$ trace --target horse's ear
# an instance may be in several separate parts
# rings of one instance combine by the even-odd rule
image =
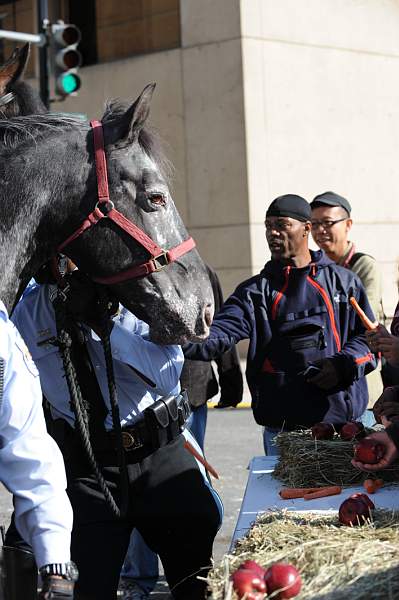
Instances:
[[[118,128],[119,132],[119,140],[131,143],[136,140],[149,115],[150,109],[150,105],[152,97],[156,84],[153,83],[146,86],[140,95],[124,114],[120,119]]]
[[[19,48],[15,49],[10,58],[0,68],[0,94],[5,94],[8,85],[15,82],[22,76],[29,58],[30,50],[30,44],[26,43],[20,50]]]

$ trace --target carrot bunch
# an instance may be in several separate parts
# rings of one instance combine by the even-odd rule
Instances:
[[[302,498],[305,500],[311,500],[319,498],[326,497],[339,494],[342,492],[342,488],[339,486],[324,486],[326,487],[302,488],[284,488],[280,490],[279,494],[281,498],[285,500],[292,499]]]

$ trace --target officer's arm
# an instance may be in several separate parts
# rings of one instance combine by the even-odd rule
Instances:
[[[132,367],[132,374],[137,377],[159,394],[166,395],[172,393],[178,385],[184,360],[180,346],[174,345],[161,346],[152,342],[148,339],[148,325],[128,313],[124,319],[115,321],[111,336],[111,345],[113,358]]]
[[[68,561],[70,557],[70,535],[72,524],[72,510],[65,491],[66,481],[64,466],[61,454],[53,439],[47,434],[42,409],[42,397],[37,372],[20,337],[11,324],[1,321],[0,336],[7,336],[8,350],[5,356],[4,390],[0,413],[0,460],[2,481],[15,497],[16,524],[22,536],[32,546],[38,567],[51,563]]]

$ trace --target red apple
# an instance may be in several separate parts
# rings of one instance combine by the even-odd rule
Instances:
[[[379,442],[371,438],[366,438],[359,441],[354,447],[354,460],[367,464],[376,464],[382,459],[385,454],[385,446]]]
[[[302,582],[301,577],[297,569],[293,565],[285,563],[275,563],[266,571],[265,580],[267,588],[267,593],[271,594],[275,592],[280,592],[272,596],[277,600],[283,600],[295,597],[300,593]]]
[[[335,431],[333,425],[329,423],[325,422],[319,422],[314,425],[311,429],[312,435],[313,438],[319,440],[328,440],[333,439]]]
[[[231,578],[232,580],[234,589],[237,593],[240,599],[245,596],[246,600],[262,600],[265,598],[266,588],[266,584],[263,578],[259,577],[253,570],[238,568],[233,574]]]
[[[371,507],[369,503],[373,504],[369,498],[368,502],[363,498],[364,494],[356,494],[357,497],[349,497],[339,506],[339,520],[342,524],[355,526],[359,525],[363,525],[370,516]]]
[[[364,434],[364,427],[362,423],[358,422],[349,422],[344,424],[340,430],[340,436],[342,440],[347,441],[351,441],[358,438]]]
[[[260,565],[255,561],[251,560],[247,560],[239,566],[239,569],[243,569],[253,571],[257,576],[263,580],[266,572],[266,570]]]
[[[350,498],[361,498],[367,505],[370,509],[375,509],[375,506],[373,502],[366,493],[355,493],[350,496]]]

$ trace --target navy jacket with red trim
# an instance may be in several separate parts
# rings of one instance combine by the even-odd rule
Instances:
[[[311,252],[312,262],[304,268],[287,267],[274,260],[268,261],[261,273],[240,284],[214,318],[209,338],[203,344],[186,344],[183,349],[186,357],[192,359],[213,360],[242,339],[249,339],[246,375],[252,398],[252,406],[256,421],[262,425],[292,429],[309,426],[321,420],[340,423],[359,418],[367,407],[368,395],[365,375],[376,367],[376,360],[365,342],[364,327],[348,300],[353,295],[369,318],[375,320],[360,279],[351,271],[335,264],[321,251]],[[324,391],[307,381],[302,374],[308,365],[329,358],[339,374],[340,383],[336,388]]]

